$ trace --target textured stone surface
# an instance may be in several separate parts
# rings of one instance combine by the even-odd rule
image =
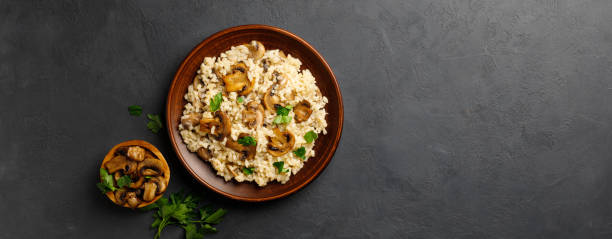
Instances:
[[[542,238],[612,238],[612,106],[612,0],[543,0],[339,1],[174,1],[55,1],[5,0],[0,2],[0,190],[0,238],[151,238],[151,214],[126,211],[111,204],[94,188],[98,166],[105,152],[117,142],[137,138],[152,142],[166,155],[173,170],[170,192],[183,188],[205,192],[209,201],[231,210],[215,238]],[[221,198],[194,182],[174,157],[166,134],[155,135],[146,130],[146,119],[129,116],[125,108],[132,104],[142,105],[147,113],[162,113],[170,80],[183,57],[198,43],[211,34],[227,27],[257,22],[282,27],[306,39],[322,53],[338,77],[345,103],[345,129],[338,151],[328,168],[309,186],[289,198],[261,204],[240,203]],[[182,238],[182,230],[173,228],[164,233],[164,238]]]

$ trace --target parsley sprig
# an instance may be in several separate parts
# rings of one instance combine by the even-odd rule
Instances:
[[[239,138],[237,141],[238,143],[243,145],[246,146],[256,145],[257,143],[256,139],[250,136],[244,136],[246,137]]]
[[[154,210],[158,210],[153,214],[155,219],[151,226],[153,228],[158,228],[154,238],[157,239],[160,237],[161,233],[166,226],[171,225],[179,226],[185,230],[185,235],[187,239],[198,238],[203,238],[204,234],[217,232],[217,229],[211,225],[220,223],[227,211],[222,208],[215,210],[210,206],[200,207],[199,197],[185,194],[179,192],[171,194],[169,198],[162,197],[154,203],[143,208],[144,211]]]
[[[308,132],[303,136],[307,143],[311,143],[318,138],[318,136],[315,132],[311,130],[311,131]]]
[[[282,107],[284,106],[278,106],[276,109],[277,116],[274,118],[273,123],[278,124],[283,124],[288,123],[291,121],[291,117],[288,116],[289,112],[291,111],[293,107],[291,106]]]
[[[101,193],[106,193],[110,191],[114,191],[118,189],[114,186],[114,183],[113,176],[109,174],[107,170],[103,168],[100,168],[100,174],[101,182],[97,183],[96,186],[103,192]]]
[[[296,156],[302,158],[304,161],[305,157],[305,153],[306,153],[305,147],[301,147],[292,152],[296,155]]]
[[[137,105],[133,105],[128,107],[128,111],[130,114],[131,115],[136,116],[140,116],[142,112],[142,107]]]
[[[152,132],[157,134],[163,127],[160,116],[155,114],[147,114],[147,119],[148,117],[149,121],[147,124],[147,128],[151,130]]]
[[[279,162],[275,162],[274,161],[273,166],[277,168],[277,171],[280,175],[280,173],[284,173],[289,172],[289,169],[285,168],[284,167],[284,161],[277,161]]]
[[[217,111],[220,107],[221,104],[223,100],[222,93],[220,92],[214,96],[210,101],[210,111],[213,112]]]

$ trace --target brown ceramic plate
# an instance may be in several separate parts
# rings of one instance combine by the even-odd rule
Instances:
[[[230,28],[214,34],[196,46],[189,54],[180,66],[171,85],[168,95],[166,109],[166,122],[170,139],[179,159],[191,175],[202,184],[216,192],[233,199],[245,201],[265,201],[284,197],[293,193],[305,186],[319,175],[331,160],[339,142],[341,135],[343,123],[343,106],[342,99],[338,84],[332,71],[321,55],[309,44],[299,37],[285,30],[271,26],[259,25],[245,25]],[[200,160],[196,154],[189,151],[183,142],[177,127],[185,104],[184,96],[188,87],[192,82],[204,58],[216,56],[234,46],[247,43],[253,40],[261,41],[267,49],[279,49],[301,60],[303,69],[309,69],[315,78],[316,82],[322,93],[330,101],[326,104],[327,135],[320,135],[315,144],[316,156],[309,159],[302,169],[285,184],[275,182],[259,188],[255,183],[249,182],[240,183],[233,180],[228,182],[216,174],[210,163]]]

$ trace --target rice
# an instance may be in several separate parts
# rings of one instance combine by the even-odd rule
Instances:
[[[202,84],[191,84],[185,96],[186,103],[181,120],[187,120],[191,117],[206,119],[215,117],[210,108],[211,98],[222,92],[222,100],[219,110],[225,114],[231,122],[231,135],[219,141],[210,135],[218,129],[213,126],[208,134],[202,131],[200,125],[179,124],[179,130],[183,140],[190,152],[195,152],[202,148],[210,151],[208,160],[219,175],[227,181],[233,179],[239,182],[254,182],[263,187],[274,180],[284,184],[303,167],[308,158],[315,156],[313,148],[315,142],[307,143],[304,136],[307,132],[312,131],[318,134],[327,134],[327,128],[325,105],[328,101],[315,84],[316,80],[308,69],[300,70],[301,61],[278,50],[268,50],[260,57],[253,57],[253,49],[246,45],[238,45],[216,57],[206,57],[197,72],[196,80]],[[311,115],[303,122],[296,122],[295,111],[291,110],[288,115],[292,120],[284,125],[272,123],[277,115],[275,110],[264,110],[263,125],[253,128],[247,127],[243,114],[249,101],[262,102],[264,95],[275,82],[276,73],[284,74],[285,78],[274,93],[284,106],[296,106],[305,100],[310,103]],[[232,73],[232,67],[242,61],[247,67],[248,80],[254,85],[252,91],[245,96],[242,103],[238,102],[238,92],[227,92],[223,80],[218,77]],[[294,135],[295,142],[288,153],[277,157],[269,153],[268,137],[274,137],[274,127],[284,132],[288,131]],[[257,142],[254,159],[245,159],[242,154],[225,146],[229,140],[238,141],[240,133],[252,136]],[[303,146],[306,150],[305,159],[298,157],[293,151]],[[287,172],[280,172],[273,163],[283,161]],[[252,174],[245,174],[243,168],[252,168]],[[252,41],[250,46],[256,46],[257,42]]]

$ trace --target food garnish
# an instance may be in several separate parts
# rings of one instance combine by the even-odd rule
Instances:
[[[102,168],[100,168],[100,172],[101,182],[97,183],[96,186],[104,193],[111,191],[115,191],[116,189],[116,187],[114,187],[113,177],[109,174],[108,173],[106,169]]]
[[[166,226],[171,225],[179,226],[185,230],[185,236],[187,239],[198,238],[203,238],[204,234],[217,232],[217,229],[210,224],[219,224],[228,210],[220,208],[215,210],[210,206],[205,206],[201,207],[199,198],[195,196],[184,194],[180,192],[171,194],[169,198],[162,197],[154,203],[143,208],[144,211],[157,210],[153,215],[155,220],[150,226],[157,229],[154,239],[158,239],[161,235],[161,233]]]
[[[147,128],[151,130],[152,132],[157,134],[163,126],[161,122],[160,116],[155,114],[147,114],[147,119],[148,117],[149,121],[147,124]]]
[[[291,106],[287,106],[285,107],[281,106],[277,106],[276,108],[277,116],[274,118],[273,123],[278,124],[283,124],[288,123],[291,121],[291,117],[288,116],[289,112],[291,111],[293,107]]]
[[[210,101],[210,111],[213,112],[217,111],[220,107],[221,103],[223,100],[222,93],[220,92],[214,96]]]
[[[289,172],[289,169],[284,168],[284,161],[277,161],[279,162],[275,162],[274,161],[273,166],[277,168],[277,172],[280,173],[284,173]]]
[[[241,96],[237,98],[237,102],[239,103],[243,103],[244,102],[244,98],[245,97]]]
[[[249,136],[244,136],[246,137],[239,138],[237,142],[245,146],[256,145],[257,142],[256,141],[253,137]]]
[[[254,167],[244,167],[242,170],[245,175],[249,175],[253,173],[254,169]]]
[[[315,132],[311,130],[312,131],[307,132],[304,136],[304,140],[305,139],[307,143],[311,143],[318,138],[318,136]]]
[[[305,159],[305,154],[306,152],[305,147],[301,147],[292,152],[296,155],[296,156],[301,158],[304,159]]]
[[[133,105],[128,107],[128,111],[130,114],[131,115],[136,116],[140,116],[142,112],[142,107],[137,105]]]

